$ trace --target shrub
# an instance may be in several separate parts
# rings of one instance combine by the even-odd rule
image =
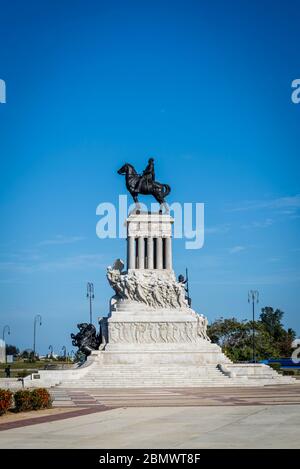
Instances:
[[[283,375],[288,376],[293,376],[297,373],[295,371],[291,369],[292,370],[285,370],[287,369],[283,370]]]
[[[0,415],[1,415],[7,412],[7,411],[12,405],[12,397],[13,393],[12,392],[8,390],[0,389]]]
[[[51,408],[52,404],[52,400],[50,395],[48,391],[44,388],[37,388],[32,390],[23,390],[17,391],[14,395],[15,404],[15,408],[17,412],[43,409],[47,408]]]
[[[15,406],[15,410],[18,412],[32,410],[32,406],[31,391],[29,390],[20,390],[16,392],[15,392],[14,396]]]
[[[281,371],[281,364],[279,363],[274,362],[276,363],[270,363],[269,366],[276,371],[279,372]]]
[[[50,395],[48,391],[44,388],[37,388],[31,391],[32,402],[32,406],[33,410],[43,409],[52,407],[52,400]]]

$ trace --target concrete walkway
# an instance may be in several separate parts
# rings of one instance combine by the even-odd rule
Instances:
[[[80,407],[89,406],[93,407],[100,405],[110,407],[173,407],[200,406],[265,405],[292,404],[300,404],[300,383],[293,385],[283,385],[260,387],[245,387],[239,388],[235,387],[205,388],[132,388],[80,389],[52,388],[51,391],[54,407]]]
[[[0,448],[184,448],[300,448],[299,430],[300,426],[300,405],[289,405],[252,405],[181,407],[137,407],[119,408],[71,418],[2,431],[0,435]]]

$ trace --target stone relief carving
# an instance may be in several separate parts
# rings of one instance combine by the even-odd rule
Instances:
[[[207,319],[201,315],[196,315],[200,317],[196,321],[177,322],[109,322],[109,342],[114,343],[168,343],[189,342],[191,343],[199,341],[199,339],[210,341],[206,333],[207,323]]]
[[[207,318],[203,315],[199,315],[198,313],[197,318],[197,335],[206,340],[211,341],[207,334],[207,330],[208,322]]]
[[[149,271],[141,271],[137,270],[124,273],[114,265],[113,267],[108,267],[107,272],[107,277],[110,284],[114,290],[118,299],[123,299],[135,301],[142,303],[152,308],[187,308],[188,304],[185,298],[185,293],[183,285],[177,281],[173,275],[164,275],[157,272]]]

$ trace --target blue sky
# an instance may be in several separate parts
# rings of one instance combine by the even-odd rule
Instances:
[[[260,307],[268,305],[285,310],[285,324],[299,331],[300,277],[299,213],[300,209],[299,162],[299,138],[300,106],[291,102],[291,81],[300,77],[298,1],[149,1],[13,1],[0,1],[0,78],[6,80],[7,104],[0,104],[0,205],[1,221],[0,244],[0,328],[9,323],[11,330],[9,341],[22,349],[32,347],[34,314],[42,314],[43,324],[38,333],[38,351],[45,352],[51,343],[58,352],[64,344],[71,349],[69,334],[76,329],[76,323],[88,320],[88,305],[85,295],[87,280],[95,284],[94,317],[107,314],[111,291],[105,277],[105,268],[116,258],[125,256],[125,240],[99,240],[95,233],[97,204],[106,201],[116,203],[120,194],[126,194],[124,180],[115,172],[126,160],[142,170],[149,156],[155,156],[157,179],[173,186],[169,202],[205,202],[205,245],[200,251],[184,250],[184,241],[176,240],[174,244],[175,269],[177,274],[189,267],[191,292],[195,309],[207,315],[210,321],[220,316],[249,318],[251,312],[247,302],[247,289],[259,289]]]

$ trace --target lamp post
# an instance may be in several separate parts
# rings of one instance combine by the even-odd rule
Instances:
[[[42,323],[42,318],[40,314],[39,314],[35,316],[34,321],[34,334],[33,351],[33,356],[35,359],[36,351],[36,328],[37,322],[41,327]]]
[[[10,334],[10,327],[7,325],[5,325],[3,329],[3,332],[2,337],[4,342],[5,340],[5,333],[7,332],[9,336]]]
[[[50,357],[52,360],[53,356],[53,346],[51,345],[50,344],[48,349],[50,350]]]
[[[92,282],[88,282],[87,285],[87,292],[86,296],[89,300],[90,312],[90,324],[92,324],[92,302],[94,298],[94,286]]]
[[[10,327],[7,325],[6,324],[3,328],[3,332],[2,337],[5,344],[5,333],[7,332],[9,336],[10,334]],[[6,346],[5,349],[5,362],[7,362]]]
[[[256,360],[255,357],[255,312],[255,308],[254,304],[259,302],[259,292],[256,290],[250,290],[248,293],[248,303],[252,303],[253,322],[252,325],[252,360],[254,364]]]

